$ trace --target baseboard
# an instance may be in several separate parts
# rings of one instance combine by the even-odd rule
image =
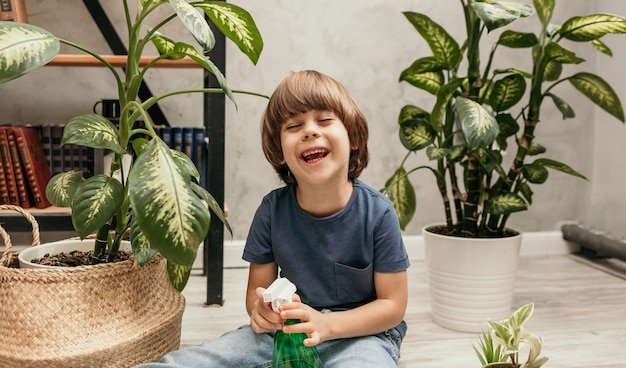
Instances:
[[[561,254],[568,254],[575,251],[576,247],[563,239],[561,231],[546,231],[544,232],[533,232],[523,233],[521,249],[520,252],[522,256],[543,256]],[[224,241],[224,266],[227,268],[248,267],[248,263],[242,260],[241,257],[245,241],[243,240]],[[412,261],[419,261],[424,259],[424,254],[423,237],[420,235],[403,236],[410,260]],[[202,253],[202,246],[199,250],[197,264],[201,268]]]

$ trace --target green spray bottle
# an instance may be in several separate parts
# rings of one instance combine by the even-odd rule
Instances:
[[[303,333],[294,333],[288,334],[279,329],[275,334],[273,350],[273,368],[324,368],[316,348],[305,346],[304,341],[308,336]],[[291,302],[293,295],[296,291],[295,285],[285,278],[277,278],[266,290],[263,295],[264,302],[271,302],[272,308],[275,312],[279,312],[279,307],[281,304]],[[285,325],[298,324],[301,320],[293,319],[289,319],[284,322]]]

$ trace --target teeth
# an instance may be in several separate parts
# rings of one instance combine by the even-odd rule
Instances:
[[[326,152],[326,150],[321,149],[317,149],[315,150],[306,152],[302,154],[304,158],[305,157],[312,155],[318,154],[322,154]]]

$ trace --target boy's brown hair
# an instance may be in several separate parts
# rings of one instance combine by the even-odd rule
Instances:
[[[297,184],[296,180],[290,172],[284,160],[280,138],[283,123],[288,119],[298,114],[313,110],[326,110],[334,112],[343,123],[346,128],[352,149],[350,156],[348,175],[349,179],[357,178],[368,163],[369,157],[367,145],[368,135],[368,126],[364,115],[345,87],[334,79],[317,71],[307,70],[298,72],[291,72],[277,87],[270,99],[262,118],[262,145],[265,156],[283,181],[287,184]]]

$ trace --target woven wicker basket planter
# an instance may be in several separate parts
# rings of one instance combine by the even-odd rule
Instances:
[[[165,354],[178,348],[180,344],[181,324],[185,303],[184,297],[172,287],[169,281],[164,258],[158,258],[141,268],[133,259],[116,263],[57,269],[23,269],[8,267],[12,259],[10,239],[0,227],[7,248],[0,263],[0,335],[4,337],[0,351],[0,366],[8,368],[69,367],[128,367],[145,362],[156,361]],[[33,233],[38,242],[35,229]]]

